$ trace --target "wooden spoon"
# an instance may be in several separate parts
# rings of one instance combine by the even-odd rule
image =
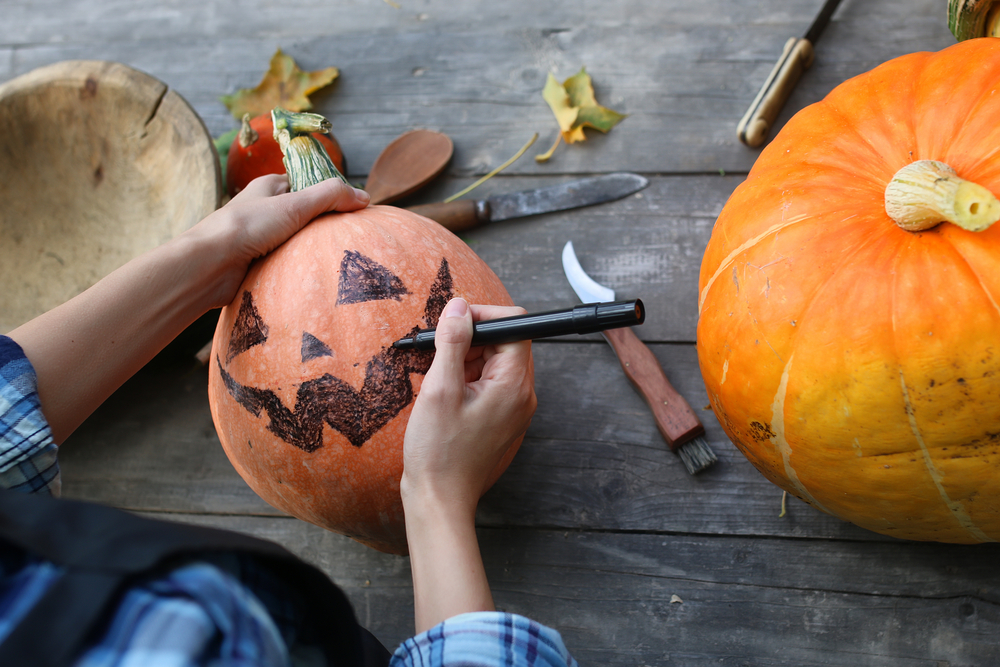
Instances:
[[[414,192],[428,183],[442,172],[451,158],[453,151],[453,142],[446,134],[430,130],[418,129],[404,133],[394,140],[379,154],[371,168],[365,187],[371,198],[371,204],[388,204]]]

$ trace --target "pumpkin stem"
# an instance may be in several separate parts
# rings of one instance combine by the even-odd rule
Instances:
[[[1000,36],[1000,7],[995,0],[949,0],[948,11],[948,25],[950,30],[959,41],[982,37],[993,37]]]
[[[239,130],[238,139],[240,146],[244,149],[253,144],[259,139],[259,134],[251,127],[250,122],[251,118],[249,113],[245,113],[242,118],[240,132]]]
[[[271,112],[274,129],[274,137],[283,153],[283,161],[288,177],[291,191],[298,191],[327,179],[337,178],[348,184],[346,179],[336,167],[320,142],[310,135],[314,132],[329,132],[331,123],[319,114],[290,112],[276,106]]]
[[[922,160],[911,163],[899,170],[887,186],[885,192],[885,211],[900,227],[909,231],[920,231],[929,229],[944,221],[950,222],[970,231],[983,231],[1000,218],[1000,201],[985,187],[960,178],[950,166],[942,162],[930,160]]]

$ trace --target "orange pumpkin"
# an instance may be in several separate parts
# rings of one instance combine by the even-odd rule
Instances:
[[[273,122],[270,114],[263,114],[251,119],[245,116],[242,122],[240,133],[233,142],[228,153],[225,175],[228,195],[233,197],[246,187],[251,181],[260,176],[268,174],[282,174],[286,173],[281,149],[273,136]],[[330,158],[341,173],[346,173],[346,160],[339,144],[333,134],[316,132],[312,134],[323,146]]]
[[[498,278],[468,246],[437,223],[396,207],[376,206],[355,212],[326,215],[315,221],[251,268],[234,303],[223,309],[214,339],[209,385],[211,411],[223,447],[237,471],[264,500],[283,511],[388,553],[407,552],[399,483],[402,472],[402,446],[408,415],[434,353],[396,350],[391,344],[419,328],[435,326],[442,308],[453,295],[474,303],[511,305],[511,299]],[[509,451],[493,477],[498,478],[517,450],[520,440]]]
[[[423,328],[434,327],[447,301],[456,296],[478,304],[513,305],[500,280],[464,242],[439,224],[409,211],[387,206],[372,206],[359,211],[323,215],[251,267],[233,303],[222,310],[213,342],[209,387],[210,407],[221,443],[240,476],[266,501],[280,510],[388,553],[405,554],[407,548],[400,488],[403,442],[408,416],[434,353],[394,349],[392,343]],[[342,178],[309,131],[328,122],[316,114],[295,114],[276,108],[272,113],[293,191],[327,178]],[[496,468],[488,487],[503,473],[521,444],[515,440]]]
[[[812,506],[880,533],[908,539],[971,543],[1000,540],[1000,226],[968,219],[978,216],[1000,217],[1000,145],[1000,40],[989,38],[963,42],[937,53],[914,53],[886,63],[837,87],[822,101],[796,114],[763,153],[722,210],[705,253],[699,280],[698,356],[712,408],[732,441],[769,480]],[[925,221],[908,231],[889,217],[888,211],[912,213]],[[926,161],[946,163],[958,176]],[[954,213],[955,221],[936,224]]]

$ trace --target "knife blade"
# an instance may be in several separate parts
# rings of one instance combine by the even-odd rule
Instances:
[[[704,427],[688,403],[671,385],[654,354],[629,327],[606,330],[602,333],[615,352],[627,377],[649,406],[659,431],[673,452],[678,454],[689,474],[695,474],[713,465],[717,460],[706,439]],[[583,302],[615,299],[615,291],[594,281],[581,267],[575,253],[572,241],[568,241],[563,248],[562,259],[565,274],[573,290]]]
[[[826,0],[810,27],[802,38],[792,37],[786,43],[781,55],[753,101],[738,125],[737,134],[740,141],[749,147],[756,147],[763,143],[789,95],[804,71],[811,66],[814,58],[814,45],[825,28],[840,3],[840,0]]]
[[[408,207],[412,211],[438,222],[453,232],[464,231],[484,224],[614,201],[639,191],[648,186],[649,180],[637,174],[620,172],[576,180],[562,184],[518,192],[495,195],[479,200],[460,200]]]

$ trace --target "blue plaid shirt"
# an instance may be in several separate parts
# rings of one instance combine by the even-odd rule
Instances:
[[[77,667],[180,667],[197,666],[281,667],[321,665],[322,654],[300,631],[309,625],[299,614],[294,595],[250,559],[237,556],[222,556],[185,563],[167,574],[137,584],[126,593],[104,635],[87,648],[77,662]],[[477,612],[454,617],[399,645],[392,658],[392,667],[460,665],[471,666],[575,666],[557,631],[521,616],[497,612]],[[0,486],[18,491],[59,495],[60,479],[56,445],[40,406],[34,370],[16,342],[0,335]],[[0,643],[62,574],[61,568],[0,541]]]

